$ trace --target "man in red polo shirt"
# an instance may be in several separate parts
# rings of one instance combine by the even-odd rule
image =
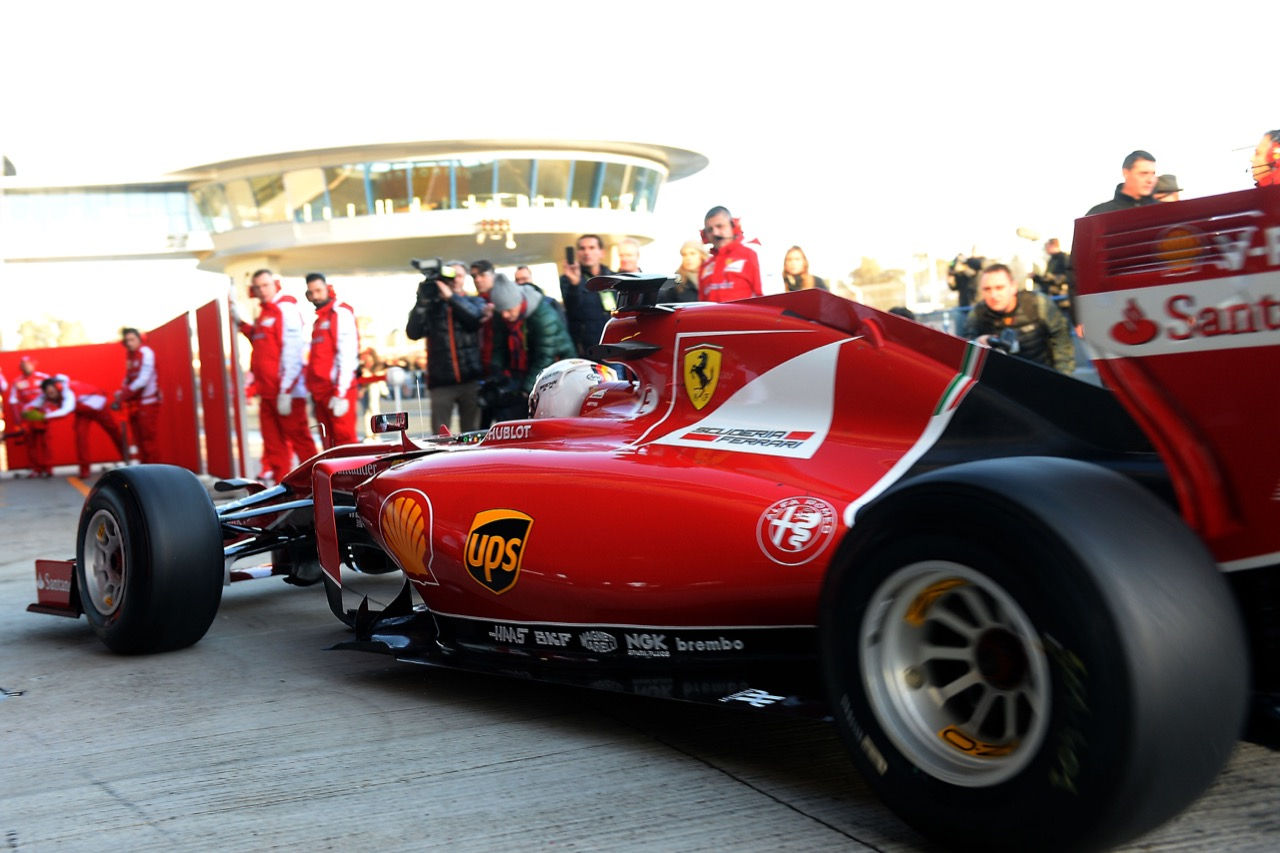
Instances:
[[[89,426],[96,422],[107,434],[120,452],[122,462],[127,462],[128,456],[122,433],[118,425],[107,410],[108,400],[107,395],[97,387],[60,375],[44,379],[41,384],[42,399],[40,407],[46,422],[70,415],[74,415],[74,432],[80,479],[90,476],[89,449]]]
[[[321,273],[312,273],[306,276],[307,291],[306,298],[316,309],[305,379],[307,388],[313,398],[316,420],[324,427],[323,441],[326,448],[356,442],[356,410],[357,386],[355,381],[358,367],[359,337],[353,309],[347,303],[337,301],[335,292]]]
[[[282,292],[279,281],[269,269],[255,271],[251,279],[251,294],[259,300],[261,309],[253,325],[241,319],[232,301],[232,311],[239,328],[252,342],[251,368],[259,396],[259,414],[264,450],[264,477],[279,480],[294,467],[293,456],[301,462],[316,454],[317,448],[310,434],[304,402],[295,405],[293,392],[302,380],[302,356],[304,337],[302,317],[295,298]]]
[[[126,350],[126,372],[120,389],[115,392],[115,401],[126,406],[129,424],[133,439],[137,446],[139,460],[143,463],[154,463],[159,461],[155,442],[159,423],[159,404],[160,400],[154,351],[144,343],[140,332],[137,328],[126,327],[121,330],[122,343]]]
[[[11,384],[7,401],[9,414],[15,421],[15,426],[22,430],[24,443],[26,448],[32,477],[51,477],[48,456],[46,428],[41,408],[42,400],[41,382],[50,377],[46,373],[36,370],[36,361],[29,356],[24,356],[18,364],[22,375]]]
[[[758,256],[755,248],[744,240],[739,223],[724,206],[717,206],[708,211],[704,219],[703,242],[712,244],[711,256],[703,265],[699,274],[698,295],[702,301],[725,302],[762,295],[762,283]]]

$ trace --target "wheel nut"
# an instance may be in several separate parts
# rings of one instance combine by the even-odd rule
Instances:
[[[910,666],[905,669],[903,675],[904,681],[907,686],[912,689],[920,689],[924,684],[924,676],[918,667]]]

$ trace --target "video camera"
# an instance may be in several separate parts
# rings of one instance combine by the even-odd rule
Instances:
[[[445,266],[442,260],[438,257],[429,259],[410,259],[411,265],[423,275],[423,280],[419,283],[417,293],[419,301],[428,302],[439,300],[441,296],[436,283],[442,279],[451,285],[458,274],[452,266]]]

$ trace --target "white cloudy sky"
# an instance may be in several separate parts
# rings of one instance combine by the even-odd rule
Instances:
[[[1270,24],[1255,5],[1229,0],[1213,4],[976,2],[899,4],[779,3],[391,3],[62,3],[9,0],[0,14],[0,146],[27,177],[154,173],[235,156],[340,144],[442,137],[544,136],[646,140],[694,148],[712,159],[705,173],[667,187],[660,203],[663,235],[676,244],[696,229],[707,206],[725,203],[773,247],[802,243],[820,273],[843,276],[861,256],[979,248],[999,255],[1019,225],[1069,238],[1072,219],[1112,193],[1125,152],[1145,147],[1196,196],[1245,187],[1247,154],[1263,130],[1280,125],[1275,62],[1266,58]]]

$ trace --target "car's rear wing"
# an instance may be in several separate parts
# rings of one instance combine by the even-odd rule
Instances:
[[[1100,375],[1150,437],[1168,466],[1185,521],[1201,534],[1225,569],[1243,569],[1280,563],[1280,443],[1275,438],[1280,419],[1280,188],[1267,188],[1122,211],[1077,219],[1072,256],[1076,273],[1076,311]]]

